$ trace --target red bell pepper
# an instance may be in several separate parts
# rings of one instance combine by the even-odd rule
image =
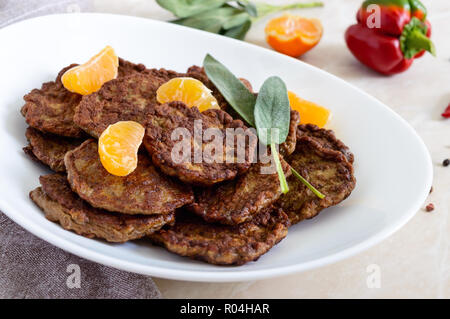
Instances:
[[[365,0],[358,11],[357,16],[358,23],[349,27],[346,32],[345,36],[348,48],[358,60],[367,66],[383,74],[388,75],[403,72],[410,67],[414,59],[422,56],[426,50],[435,55],[434,45],[430,39],[431,33],[431,25],[426,19],[426,9],[419,0]]]
[[[450,103],[445,110],[441,115],[442,115],[442,117],[446,118],[450,118]]]

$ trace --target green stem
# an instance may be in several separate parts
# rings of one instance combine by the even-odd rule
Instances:
[[[325,196],[313,186],[304,178],[293,168],[291,166],[291,170],[294,175],[295,176],[306,186],[318,197],[322,200]]]
[[[408,36],[405,41],[405,47],[406,51],[405,56],[407,58],[411,58],[420,51],[425,50],[429,52],[434,56],[436,56],[436,52],[435,47],[432,41],[424,34],[418,30],[413,30]]]
[[[275,143],[270,143],[272,155],[273,155],[280,182],[280,185],[282,193],[285,194],[289,191],[289,189],[284,172],[280,161],[278,153],[276,148]]]
[[[311,8],[316,7],[321,7],[324,5],[323,2],[317,1],[313,1],[315,2],[303,3],[296,3],[285,5],[279,5],[279,6],[262,3],[257,3],[256,5],[258,13],[258,17],[252,18],[252,22],[255,22],[267,15],[276,12],[293,9]]]
[[[431,39],[426,36],[427,30],[427,26],[421,21],[414,16],[409,23],[404,27],[402,34],[400,37],[400,47],[403,54],[406,59],[410,59],[423,50],[430,52],[434,57],[436,54],[435,47]]]

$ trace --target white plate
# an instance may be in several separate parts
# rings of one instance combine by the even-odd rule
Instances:
[[[16,222],[37,236],[63,249],[85,258],[124,270],[165,278],[198,281],[235,281],[261,279],[310,269],[337,261],[362,251],[386,238],[405,224],[415,213],[427,197],[432,181],[432,166],[429,154],[421,139],[405,121],[383,104],[340,79],[302,62],[250,44],[204,32],[141,18],[100,14],[67,14],[41,17],[19,23],[0,30],[0,86],[1,90],[0,101],[0,209]],[[58,225],[48,221],[28,197],[28,192],[38,186],[38,176],[47,173],[43,168],[26,157],[21,149],[27,143],[24,134],[26,125],[19,111],[23,103],[22,96],[45,81],[53,79],[61,68],[73,62],[83,62],[107,44],[113,46],[119,55],[134,62],[141,62],[150,67],[163,67],[181,71],[193,64],[201,64],[206,53],[210,53],[225,64],[237,75],[249,79],[257,89],[268,76],[277,75],[284,79],[289,89],[297,92],[303,97],[317,102],[331,109],[334,117],[330,125],[355,154],[356,189],[348,199],[336,207],[325,210],[315,219],[303,222],[291,228],[287,238],[258,260],[239,267],[219,267],[176,256],[144,241],[133,242],[120,245],[85,238],[64,230]]]

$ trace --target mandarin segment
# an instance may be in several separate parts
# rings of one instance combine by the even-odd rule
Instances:
[[[292,91],[288,91],[288,95],[291,109],[298,111],[300,115],[300,124],[314,124],[320,127],[324,127],[329,120],[331,116],[331,112],[327,109],[315,103],[301,98]]]
[[[132,121],[121,121],[109,126],[100,136],[98,146],[98,150],[101,162],[103,166],[110,174],[118,176],[125,176],[133,172],[137,166],[137,154],[145,133],[144,127],[139,123]]]
[[[265,29],[267,43],[274,49],[279,52],[294,57],[298,57],[311,49],[320,41],[323,32],[323,28],[320,20],[312,18],[312,19],[302,17],[289,14],[286,14],[270,20]]]
[[[157,92],[157,101],[162,104],[176,101],[180,101],[191,107],[195,106],[202,112],[209,109],[220,109],[216,98],[212,95],[211,90],[206,87],[202,82],[196,79],[188,77],[178,77],[172,79],[160,86]]]
[[[99,90],[105,82],[109,81],[116,78],[118,74],[119,59],[112,47],[106,45],[106,47],[84,64],[74,67],[65,72],[61,79],[64,86],[69,91],[83,95],[87,95]]]

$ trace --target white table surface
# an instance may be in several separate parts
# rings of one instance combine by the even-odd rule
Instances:
[[[426,143],[434,162],[434,174],[433,191],[424,205],[431,202],[437,207],[430,214],[421,209],[408,224],[395,234],[380,244],[354,257],[319,269],[272,279],[249,282],[217,284],[176,281],[154,278],[165,298],[397,298],[450,298],[450,167],[443,168],[442,161],[450,156],[450,120],[443,120],[440,115],[450,101],[450,0],[423,0],[429,11],[429,18],[433,26],[433,39],[437,48],[437,59],[428,54],[416,62],[407,72],[391,77],[380,76],[360,65],[347,50],[343,37],[346,27],[354,23],[356,11],[362,0],[323,0],[325,7],[321,8],[291,11],[296,14],[320,18],[324,26],[324,36],[317,47],[303,56],[301,60],[323,69],[346,80],[381,100],[407,120],[417,131]],[[163,20],[172,18],[170,13],[160,8],[151,0],[94,0],[94,11],[133,15]],[[275,14],[255,24],[245,40],[266,47],[263,30],[266,22]],[[379,288],[369,288],[367,284],[369,266],[374,264],[380,266],[381,284]],[[286,4],[294,2],[286,0],[268,0],[274,4]]]

